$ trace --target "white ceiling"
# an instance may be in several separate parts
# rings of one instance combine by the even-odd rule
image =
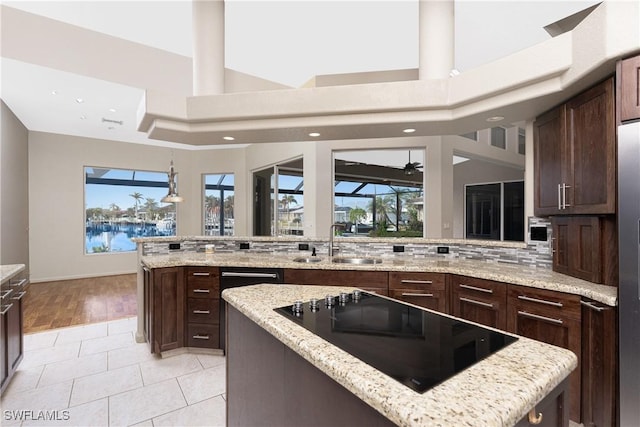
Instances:
[[[226,44],[225,61],[228,68],[295,87],[299,86],[314,75],[390,69],[416,68],[418,63],[417,42],[417,1],[375,1],[369,0],[339,1],[258,1],[226,0]],[[63,57],[74,54],[63,46],[43,52],[34,51],[38,60],[29,59],[26,47],[24,55],[5,56],[5,46],[20,44],[20,40],[10,39],[17,34],[5,29],[6,10],[3,6],[1,97],[29,130],[192,149],[212,148],[208,146],[197,147],[148,139],[145,134],[136,130],[136,111],[146,89],[145,76],[136,75],[145,67],[134,67],[126,63],[116,64],[118,73],[102,73],[88,66],[83,75],[65,70]],[[3,5],[62,22],[78,26],[78,38],[97,32],[111,36],[116,46],[125,39],[137,43],[134,49],[147,49],[177,67],[191,59],[191,1],[4,1]],[[591,1],[456,1],[456,68],[463,71],[533,45],[548,38],[542,27],[596,3]],[[47,39],[47,29],[58,28],[52,20],[51,24],[22,30],[36,33]],[[92,66],[98,65],[113,52],[92,52]],[[163,66],[156,73],[144,71],[150,77],[162,82]],[[178,81],[191,83],[191,75],[186,71]],[[118,121],[124,124],[108,122],[103,119]],[[103,64],[105,69],[115,64]]]

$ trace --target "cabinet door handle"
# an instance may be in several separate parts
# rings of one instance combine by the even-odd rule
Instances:
[[[528,297],[524,295],[518,295],[518,299],[527,301],[537,303],[548,305],[561,308],[563,305],[562,303],[558,302],[545,300],[536,298]]]
[[[459,300],[462,301],[472,304],[490,308],[493,308],[495,304],[483,302],[467,298],[463,297],[460,297]]]
[[[148,267],[144,266],[142,266],[142,270],[145,272],[149,273],[151,271]]]
[[[5,315],[9,310],[12,306],[14,304],[9,304],[5,306],[2,306],[3,308],[1,312],[0,311],[0,315]]]
[[[417,280],[403,279],[402,278],[401,283],[414,284],[431,284],[434,282],[430,280]]]
[[[208,272],[193,272],[192,275],[195,276],[210,276],[210,273]]]
[[[433,297],[433,294],[431,293],[406,293],[404,292],[400,295],[410,297]]]
[[[210,290],[208,289],[194,289],[193,292],[196,293],[208,293],[206,294],[210,293]]]
[[[23,297],[27,292],[26,291],[22,291],[15,297],[10,298],[13,300],[21,300]]]
[[[563,209],[567,209],[565,208],[572,206],[566,202],[566,190],[567,188],[571,188],[571,186],[569,186],[563,183],[563,187],[562,185],[563,191],[562,190],[563,196]]]
[[[581,299],[581,304],[592,309],[597,311],[600,312],[607,310],[608,310],[612,307],[604,306],[598,306],[591,302],[587,301],[582,301]]]
[[[27,281],[26,277],[25,279],[21,279],[20,281],[16,282],[10,282],[9,285],[13,287],[20,287]]]
[[[493,290],[484,288],[477,287],[469,285],[463,284],[459,284],[459,287],[462,288],[481,292],[491,294],[493,293]]]
[[[558,200],[558,210],[562,210],[563,209],[562,204],[562,184],[558,184],[557,190]]]
[[[522,316],[534,319],[539,320],[550,322],[556,324],[562,325],[563,321],[560,319],[556,319],[530,313],[523,311],[518,311],[517,313]]]
[[[3,299],[12,293],[12,290],[5,290],[1,292],[1,296],[0,298]]]
[[[210,310],[193,310],[193,313],[196,314],[210,314]]]
[[[193,339],[204,340],[208,340],[210,339],[208,335],[200,335],[198,334],[193,336]]]

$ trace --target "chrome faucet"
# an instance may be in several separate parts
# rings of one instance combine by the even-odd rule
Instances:
[[[329,244],[328,253],[329,251],[329,256],[334,256],[335,252],[339,252],[339,248],[335,247],[334,239],[335,231],[337,227],[344,227],[344,224],[335,223],[330,226]]]

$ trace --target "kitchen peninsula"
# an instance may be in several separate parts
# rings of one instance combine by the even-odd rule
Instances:
[[[356,423],[371,425],[489,425],[496,426],[527,425],[542,413],[542,420],[553,425],[568,425],[567,384],[565,379],[577,365],[577,359],[572,352],[522,337],[486,358],[423,393],[416,392],[288,319],[274,310],[298,300],[306,301],[342,291],[350,292],[354,288],[265,284],[229,289],[222,295],[229,305],[227,383],[228,425],[246,425],[260,423],[287,425],[300,423],[312,425],[328,424],[345,425]],[[446,332],[430,330],[431,337]]]

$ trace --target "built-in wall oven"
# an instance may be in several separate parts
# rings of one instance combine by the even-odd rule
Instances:
[[[225,289],[264,283],[283,283],[284,274],[283,269],[275,268],[256,268],[234,267],[220,267],[220,290],[222,293]],[[221,297],[220,302],[220,348],[225,351],[226,331],[226,317],[225,302]]]

